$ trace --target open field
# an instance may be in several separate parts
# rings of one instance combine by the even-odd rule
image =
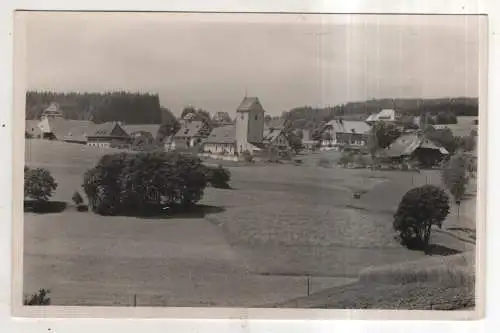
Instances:
[[[427,183],[440,184],[438,171],[411,172],[356,170],[316,167],[314,161],[321,155],[311,155],[303,166],[285,165],[259,165],[230,167],[232,177],[230,190],[208,188],[201,203],[203,211],[198,214],[160,218],[103,217],[89,213],[80,213],[71,209],[55,214],[24,214],[24,279],[25,293],[41,288],[51,288],[53,304],[70,305],[131,305],[133,296],[137,294],[137,305],[180,306],[253,306],[283,302],[306,295],[306,275],[310,276],[312,293],[354,282],[362,270],[368,267],[408,261],[425,257],[424,253],[406,250],[394,238],[392,215],[403,194],[412,187]],[[110,151],[57,142],[29,140],[26,151],[27,165],[46,167],[60,184],[52,200],[69,202],[73,192],[80,189],[83,173],[97,161],[99,155]],[[474,250],[474,241],[461,241],[446,228],[474,225],[473,205],[463,205],[458,219],[453,209],[442,231],[433,233],[431,242],[436,245],[436,255],[445,251],[460,252]],[[353,199],[352,192],[361,190],[368,191],[359,200]]]

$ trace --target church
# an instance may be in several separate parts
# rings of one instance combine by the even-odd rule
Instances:
[[[263,149],[265,111],[257,97],[245,97],[237,109],[235,123],[234,125],[227,125],[215,128],[206,139],[203,146],[203,152],[213,154],[221,154],[233,156],[239,155],[247,150],[252,155],[257,151]]]

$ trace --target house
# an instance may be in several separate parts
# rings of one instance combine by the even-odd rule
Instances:
[[[79,120],[74,120],[59,118],[49,118],[45,117],[37,124],[40,129],[42,138],[46,139],[63,141],[65,136],[69,133],[72,128],[80,127],[84,127],[93,124],[93,123],[89,121]]]
[[[396,160],[413,159],[418,161],[422,164],[428,166],[434,165],[440,161],[450,153],[443,147],[428,138],[423,134],[419,132],[415,132],[402,135],[391,144],[387,149],[386,154],[389,159]]]
[[[160,133],[161,125],[159,124],[135,124],[131,125],[121,125],[122,128],[128,133],[131,138],[132,143],[136,139],[140,137],[146,139],[148,144],[152,144],[154,143],[163,141],[163,138],[160,137]]]
[[[207,138],[203,146],[203,151],[209,153],[214,154],[231,155],[235,155],[236,141],[236,125],[225,125],[227,126],[215,127]]]
[[[209,125],[202,121],[198,121],[187,119],[184,120],[186,121],[181,124],[181,127],[173,137],[171,145],[176,149],[181,148],[189,148],[194,147],[200,145],[205,138],[209,135],[210,131]]]
[[[41,114],[40,119],[63,119],[64,117],[63,111],[61,109],[59,104],[54,102],[47,107],[47,108],[43,110]]]
[[[235,124],[214,128],[206,139],[203,145],[203,151],[207,153],[234,155],[238,155],[246,151],[252,154],[265,148],[264,135],[264,119],[265,111],[257,97],[245,97],[237,108],[236,115]],[[267,138],[274,140],[274,134]]]
[[[368,124],[362,121],[349,121],[338,119],[334,119],[322,127],[321,134],[321,147],[330,147],[338,149],[347,149],[352,148],[356,149],[364,146],[367,144],[371,128]]]
[[[291,146],[285,134],[284,128],[279,127],[277,128],[270,127],[272,128],[265,128],[263,134],[263,138],[262,142],[265,147],[275,146],[278,150],[291,150]]]
[[[90,146],[104,148],[114,147],[121,148],[125,148],[129,146],[130,142],[130,137],[128,134],[121,126],[118,122],[108,122],[101,124],[95,125],[87,136],[87,145]]]
[[[396,110],[392,109],[382,109],[379,113],[375,113],[370,115],[365,121],[367,123],[371,125],[379,121],[394,123],[396,123],[401,117],[401,116]]]

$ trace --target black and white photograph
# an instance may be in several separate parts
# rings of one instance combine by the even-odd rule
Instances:
[[[481,167],[484,156],[485,106],[481,100],[486,16],[474,15],[425,15],[165,12],[159,13],[76,12],[16,12],[17,64],[14,71],[18,125],[15,132],[22,162],[16,165],[18,216],[14,221],[19,267],[13,270],[19,290],[12,301],[23,309],[39,307],[210,308],[360,310],[415,310],[477,312],[482,303],[479,249],[482,245]]]

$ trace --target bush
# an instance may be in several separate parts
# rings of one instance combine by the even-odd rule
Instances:
[[[27,167],[24,167],[24,197],[28,197],[36,201],[41,202],[47,202],[50,198],[56,189],[58,185],[48,170],[41,168],[31,169]]]
[[[369,163],[367,157],[361,154],[356,154],[354,158],[354,162],[359,166],[363,168],[365,168]]]
[[[207,179],[208,181],[213,187],[218,188],[228,188],[230,187],[228,183],[230,179],[231,175],[229,170],[219,165],[218,167],[214,168],[208,168]]]
[[[441,228],[443,222],[449,212],[449,198],[445,191],[438,187],[433,185],[425,185],[410,190],[404,195],[395,215],[393,225],[394,229],[399,232],[402,243],[409,247],[414,247],[420,249],[425,249],[429,244],[431,229],[432,225],[436,225]]]
[[[146,213],[166,206],[177,205],[189,206],[201,200],[204,189],[207,184],[207,168],[201,164],[201,160],[194,156],[172,152],[141,152],[139,153],[122,153],[103,156],[96,166],[85,173],[83,188],[89,200],[89,205],[92,211],[102,215],[112,215],[124,213],[137,215]]]
[[[79,192],[77,191],[75,191],[72,197],[72,200],[77,206],[82,204],[83,203],[83,199]]]
[[[246,150],[241,153],[241,154],[243,158],[244,161],[248,163],[252,163],[253,161],[253,155],[247,150]]]
[[[351,152],[343,151],[338,163],[343,166],[345,167],[350,163],[354,161],[354,157],[352,153]]]
[[[50,294],[50,290],[42,289],[41,288],[38,292],[29,296],[24,296],[23,304],[29,306],[39,306],[50,305],[51,299],[47,296]]]

